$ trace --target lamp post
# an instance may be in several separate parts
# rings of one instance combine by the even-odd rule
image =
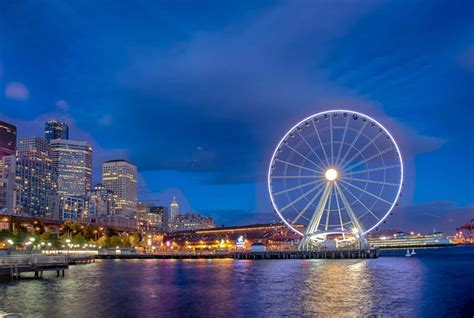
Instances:
[[[67,254],[69,257],[69,252],[70,244],[71,240],[70,239],[66,239],[67,247]]]

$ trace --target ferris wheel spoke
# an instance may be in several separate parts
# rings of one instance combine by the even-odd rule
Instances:
[[[293,224],[297,222],[300,217],[302,217],[309,221],[309,219],[304,216],[304,214],[307,210],[314,202],[322,192],[325,188],[320,188],[320,189],[307,204],[301,211],[293,220],[292,222]]]
[[[339,161],[342,148],[345,141],[345,137],[347,133],[348,126],[350,121],[350,119],[347,119],[343,134],[339,148],[335,163],[336,167],[339,163]]]
[[[355,167],[359,166],[368,162],[394,149],[393,147],[390,147],[386,149],[373,155],[369,157],[364,159],[364,160],[344,169],[350,170],[354,168]]]
[[[331,191],[328,201],[328,207],[327,211],[326,218],[325,230],[327,231],[328,229],[329,221],[329,217],[331,210],[331,203],[332,193]]]
[[[296,167],[302,169],[314,172],[318,174],[322,172],[320,171],[305,167],[305,166],[298,165],[294,163],[279,159],[275,159],[275,161],[278,161],[285,164]]]
[[[318,189],[318,186],[316,186],[314,187],[308,191],[304,193],[293,201],[292,201],[282,208],[281,207],[281,211],[285,211],[288,208],[301,200],[309,194],[314,191]]]
[[[396,168],[400,167],[400,164],[394,164],[396,165],[392,165],[380,167],[367,169],[353,172],[349,172],[344,174],[345,176],[347,175],[351,175],[364,173],[378,171],[387,169]]]
[[[289,148],[291,150],[296,153],[303,158],[314,165],[320,169],[322,170],[320,171],[325,170],[317,164],[311,160],[306,156],[301,153],[289,145],[287,144],[284,145]]]
[[[286,193],[299,189],[306,187],[313,184],[319,183],[319,184],[323,182],[323,180],[316,180],[314,181],[302,184],[299,185],[294,187],[290,188],[274,193],[275,196],[278,195]]]
[[[362,226],[356,216],[346,197],[339,186],[338,183],[335,183],[335,187],[340,196],[342,201],[345,206],[349,216],[354,226],[359,232],[361,234],[364,230]]]
[[[334,158],[333,141],[333,125],[332,118],[334,118],[330,115],[329,117],[330,121],[330,141],[331,159],[331,166],[335,165],[334,164]]]
[[[367,123],[364,123],[361,128],[357,133],[356,137],[353,140],[349,147],[345,152],[345,153],[340,162],[341,164],[345,162],[345,160],[349,154],[352,149],[354,149],[354,146],[358,140],[360,136],[366,127],[367,125]]]
[[[344,224],[342,218],[342,213],[340,205],[337,191],[335,191],[336,204],[339,216],[339,219],[341,227],[341,231],[345,230],[344,229]],[[343,233],[343,237],[345,240],[345,236]]]
[[[327,165],[330,166],[330,165],[327,154],[325,150],[324,146],[321,140],[319,133],[315,124],[313,120],[312,122],[313,126],[315,130],[317,136],[325,157],[326,159]]]
[[[298,131],[297,131],[299,135],[300,135],[302,139],[306,144],[309,148],[315,155],[319,161],[319,162],[323,163],[323,161],[314,149],[309,143],[302,133]],[[319,166],[321,170],[325,170]]]
[[[387,182],[379,181],[372,180],[366,179],[353,178],[341,177],[341,179],[348,180],[352,180],[362,182],[377,184],[392,186],[394,186],[398,187],[399,185],[399,184]]]
[[[367,212],[362,215],[361,218],[367,214],[368,213],[369,213],[378,221],[380,221],[380,218],[377,217],[363,202],[350,191],[347,187],[342,184],[340,184],[352,197],[364,207],[367,211]]]
[[[302,176],[295,175],[297,176],[293,175],[289,176],[284,175],[282,176],[271,176],[272,179],[303,179],[305,178],[314,179],[318,177],[311,175],[300,175]]]
[[[348,160],[347,161],[342,167],[342,168],[340,169],[345,170],[348,165],[360,154],[361,154],[371,145],[383,134],[383,132],[379,132],[375,137],[370,140],[369,141],[362,149]]]
[[[379,196],[367,191],[366,190],[352,184],[341,179],[340,181],[354,188],[371,196],[381,201],[390,205],[392,204],[392,203],[384,199]]]
[[[327,182],[326,186],[319,202],[312,215],[310,223],[308,224],[307,233],[314,233],[318,229],[322,216],[324,210],[328,200],[330,194],[333,188],[333,183]]]

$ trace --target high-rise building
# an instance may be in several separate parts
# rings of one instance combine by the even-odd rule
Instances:
[[[73,197],[85,197],[91,189],[92,173],[92,149],[91,145],[83,141],[79,141],[59,139],[54,139],[50,141],[51,152],[53,163],[57,170],[58,180],[58,194],[64,197],[66,196]]]
[[[107,190],[102,184],[98,184],[94,186],[94,189],[90,192],[89,199],[89,204],[88,215],[91,220],[97,217],[110,216],[115,215],[115,200],[116,196],[114,194],[111,190]]]
[[[54,139],[66,139],[66,141],[69,137],[69,129],[67,124],[63,122],[61,122],[54,120],[50,120],[45,123],[45,138],[48,142]]]
[[[36,137],[27,137],[19,140],[18,147],[18,155],[4,157],[4,172],[11,178],[14,174],[16,184],[19,184],[19,196],[18,213],[24,215],[46,217],[50,217],[54,214],[57,186],[56,180],[57,180],[56,170],[53,164],[48,143],[43,139]],[[16,187],[13,183],[11,186]]]
[[[172,221],[179,215],[179,206],[177,202],[175,197],[173,197],[173,200],[170,205],[170,214],[169,221],[173,222]]]
[[[14,186],[15,178],[9,179],[2,175],[3,171],[3,157],[8,156],[15,155],[16,151],[16,141],[17,137],[16,132],[16,128],[15,126],[2,121],[0,121],[0,212],[5,213],[11,213],[14,196],[17,194],[11,191],[14,191]]]
[[[16,143],[17,139],[16,128],[15,126],[2,121],[0,121],[0,176],[1,178],[2,164],[2,158],[5,156],[15,155],[16,151]]]
[[[137,215],[137,167],[133,164],[125,160],[111,160],[103,163],[102,170],[102,182],[106,189],[111,190],[116,196],[115,209],[116,215],[127,216]]]

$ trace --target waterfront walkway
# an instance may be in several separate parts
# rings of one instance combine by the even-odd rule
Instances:
[[[127,254],[121,253],[112,253],[95,255],[96,258],[103,259],[216,259],[221,258],[244,259],[357,259],[378,258],[378,249],[357,249],[351,250],[347,250],[327,250],[300,252],[301,251],[277,251],[255,252],[176,252],[146,253],[131,253]]]

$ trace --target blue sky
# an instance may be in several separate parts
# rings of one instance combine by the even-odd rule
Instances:
[[[474,216],[473,126],[474,6],[470,1],[140,1],[1,1],[0,9],[0,118],[18,125],[19,136],[42,135],[43,122],[53,117],[70,123],[71,138],[88,140],[94,144],[95,181],[99,181],[99,167],[104,160],[124,157],[136,163],[140,171],[140,199],[168,206],[172,196],[177,196],[184,211],[196,211],[215,216],[218,224],[243,224],[274,220],[265,184],[266,168],[274,147],[284,133],[299,120],[313,113],[332,108],[347,108],[369,113],[389,128],[400,144],[407,167],[404,195],[398,213],[387,222],[386,227],[429,231],[433,228],[450,231]]]

